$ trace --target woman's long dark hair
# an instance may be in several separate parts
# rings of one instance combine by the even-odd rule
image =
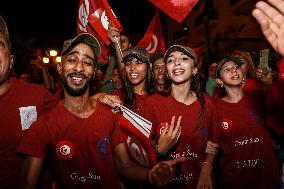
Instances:
[[[198,118],[197,125],[198,129],[200,127],[205,117],[205,101],[204,97],[202,93],[202,89],[201,85],[200,76],[198,72],[191,77],[190,86],[191,90],[195,92],[196,94],[197,99],[200,104],[201,108],[201,111]]]
[[[122,80],[122,94],[124,103],[126,106],[127,107],[132,109],[136,107],[135,96],[134,90],[132,85],[127,76],[125,69],[123,69],[121,74]],[[145,85],[146,91],[148,95],[150,95],[154,93],[153,78],[152,71],[149,63],[147,62],[144,63],[147,64],[147,71]]]

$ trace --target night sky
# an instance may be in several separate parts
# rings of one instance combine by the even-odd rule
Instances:
[[[80,0],[34,0],[18,1],[6,0],[0,2],[0,13],[5,19],[9,29],[10,34],[25,39],[34,38],[35,40],[34,45],[44,48],[61,48],[62,44],[64,40],[73,36],[76,34],[76,26],[77,8]]]
[[[29,39],[33,39],[33,47],[46,49],[50,48],[61,49],[63,41],[76,35],[76,22],[79,0],[28,0],[24,1],[2,0],[0,4],[0,13],[6,21],[11,35],[24,40]],[[154,14],[154,6],[146,0],[108,0],[124,28],[125,32],[135,34],[142,36]]]

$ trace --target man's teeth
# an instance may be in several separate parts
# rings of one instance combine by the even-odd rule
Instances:
[[[82,81],[84,79],[82,78],[73,76],[72,79],[76,81],[77,82]]]

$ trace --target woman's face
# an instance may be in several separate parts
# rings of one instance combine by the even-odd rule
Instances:
[[[197,73],[197,67],[194,66],[194,60],[190,57],[182,52],[177,51],[173,51],[169,56],[166,61],[166,67],[169,78],[171,79],[173,83],[179,84],[187,82],[191,80],[192,75]]]
[[[225,86],[238,86],[242,84],[243,76],[244,75],[240,66],[238,66],[235,62],[231,61],[229,61],[224,64],[220,70],[220,74],[219,83],[224,85]]]
[[[131,83],[131,84],[135,86],[143,83],[144,84],[145,84],[147,72],[147,63],[143,62],[138,59],[134,57],[129,61],[125,62],[125,70],[128,78]]]

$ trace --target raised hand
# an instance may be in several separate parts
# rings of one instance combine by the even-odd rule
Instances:
[[[181,135],[181,121],[182,117],[180,116],[178,117],[177,122],[175,116],[173,116],[170,125],[167,123],[164,124],[165,126],[162,133],[161,134],[158,141],[158,152],[160,153],[164,153],[166,152],[174,146],[178,141]],[[175,123],[176,121],[176,125]]]
[[[109,26],[108,37],[112,43],[116,44],[120,43],[120,33],[118,29],[114,27],[110,26],[110,23]]]
[[[252,14],[260,25],[262,31],[265,37],[272,46],[277,52],[283,56],[284,56],[284,47],[283,49],[284,43],[284,1],[282,0],[268,0],[268,3],[261,1],[257,2],[255,8],[252,13]]]

